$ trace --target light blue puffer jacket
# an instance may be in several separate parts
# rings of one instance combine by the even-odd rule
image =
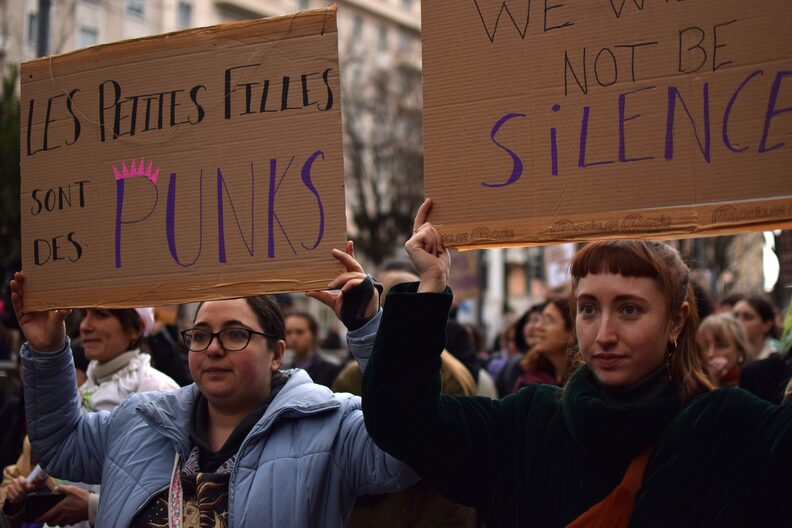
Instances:
[[[312,383],[306,372],[293,369],[290,378],[242,444],[229,487],[228,527],[344,527],[357,495],[393,492],[413,484],[417,480],[412,470],[380,450],[366,433],[359,398],[346,394],[333,394],[329,389]],[[111,412],[80,413],[72,358],[67,341],[65,349],[55,354],[40,354],[23,345],[24,382],[29,434],[35,456],[51,475],[74,481],[103,484],[96,526],[101,527],[126,527],[148,501],[168,487],[177,451],[184,461],[190,453],[189,424],[198,390],[194,384],[171,393],[154,392],[133,394]]]

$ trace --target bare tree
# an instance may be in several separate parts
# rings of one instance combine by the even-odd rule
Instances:
[[[345,58],[342,69],[343,110],[347,191],[351,232],[364,256],[375,266],[395,254],[411,232],[413,217],[423,196],[423,149],[421,71],[416,62],[392,52],[374,55],[370,52],[366,53],[357,42],[345,47],[349,52]]]

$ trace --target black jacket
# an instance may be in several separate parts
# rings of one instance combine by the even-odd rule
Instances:
[[[650,447],[652,451],[629,525],[635,527],[703,527],[792,526],[792,503],[789,499],[789,480],[792,473],[792,405],[780,407],[768,403],[740,389],[720,389],[699,396],[683,405],[675,385],[655,373],[616,403],[608,390],[599,385],[588,367],[577,369],[564,389],[537,384],[501,400],[441,395],[439,373],[450,294],[415,293],[415,285],[400,285],[388,295],[374,349],[364,377],[363,408],[367,430],[380,447],[408,464],[451,499],[477,508],[486,527],[559,527],[567,524],[610,493],[621,480],[632,458]]]

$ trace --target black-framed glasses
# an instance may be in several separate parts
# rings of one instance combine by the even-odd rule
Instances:
[[[210,332],[209,330],[201,328],[192,328],[181,332],[185,344],[188,349],[193,352],[202,352],[207,350],[211,344],[213,339],[217,338],[222,348],[226,351],[231,352],[240,351],[246,348],[250,341],[252,335],[259,335],[270,338],[276,337],[269,334],[243,328],[226,328],[218,332]]]

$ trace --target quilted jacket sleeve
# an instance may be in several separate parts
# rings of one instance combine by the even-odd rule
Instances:
[[[53,477],[92,484],[100,484],[107,434],[112,419],[110,412],[82,413],[80,409],[75,372],[69,339],[58,353],[41,353],[34,350],[27,343],[22,346],[23,374],[26,413],[29,435],[34,455],[45,470]]]
[[[348,411],[341,425],[336,462],[343,470],[345,480],[356,496],[397,492],[418,482],[418,477],[410,467],[380,449],[371,438],[366,429],[358,397],[352,397],[347,401],[348,407],[355,410]]]
[[[347,344],[350,351],[359,365],[362,372],[365,372],[369,359],[371,356],[376,336],[382,316],[382,310],[380,309],[375,316],[359,329],[347,332]]]

